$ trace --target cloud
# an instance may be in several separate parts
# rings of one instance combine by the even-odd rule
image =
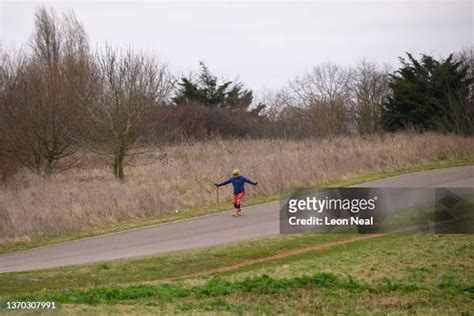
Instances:
[[[338,63],[351,64],[363,58],[395,64],[398,57],[406,51],[417,53],[431,53],[442,56],[472,43],[472,3],[468,1],[373,1],[251,2],[151,2],[140,3],[124,2],[48,2],[55,10],[65,12],[73,11],[83,23],[94,45],[107,43],[117,46],[130,46],[159,55],[169,61],[172,68],[184,72],[197,67],[197,61],[204,60],[216,74],[231,78],[238,76],[254,88],[277,88],[285,85],[288,80],[314,65],[330,59]],[[3,1],[1,7],[1,33],[3,41],[11,45],[19,45],[26,42],[32,30],[34,10],[38,3],[13,2]]]

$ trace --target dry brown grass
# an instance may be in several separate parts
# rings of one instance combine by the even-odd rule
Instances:
[[[219,140],[167,147],[150,153],[140,159],[154,162],[125,169],[127,178],[124,184],[115,181],[109,168],[103,164],[70,170],[45,178],[26,173],[18,177],[14,185],[0,189],[0,245],[8,240],[27,240],[44,234],[51,235],[64,233],[73,230],[111,224],[122,220],[166,213],[177,209],[212,203],[215,199],[214,181],[225,179],[233,167],[238,166],[245,175],[260,182],[263,193],[274,193],[282,189],[294,186],[312,185],[357,173],[402,167],[474,154],[474,142],[472,138],[431,134],[400,134],[368,137],[340,137],[299,141],[279,140]]]

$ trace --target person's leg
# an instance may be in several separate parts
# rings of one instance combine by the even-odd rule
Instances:
[[[238,195],[236,194],[232,194],[232,202],[235,209],[235,213],[234,211],[233,216],[238,216],[237,209],[238,211]]]
[[[241,215],[241,201],[243,198],[245,194],[245,193],[242,192],[242,193],[237,194],[236,197],[236,206],[237,210],[236,211],[237,215]]]
[[[237,210],[238,206],[238,194],[233,194],[232,197],[232,201],[234,208],[236,208]]]

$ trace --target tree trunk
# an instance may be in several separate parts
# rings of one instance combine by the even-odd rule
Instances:
[[[115,178],[119,180],[119,181],[123,181],[124,179],[123,162],[125,154],[125,147],[124,140],[120,138],[116,140],[116,143],[114,153],[114,165],[113,170]]]
[[[49,151],[46,156],[44,168],[44,171],[46,175],[51,175],[53,172],[55,159],[54,158],[54,153],[51,151]]]

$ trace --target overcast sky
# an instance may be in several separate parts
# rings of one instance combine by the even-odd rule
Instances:
[[[94,47],[106,43],[121,47],[130,45],[136,49],[155,54],[167,61],[174,71],[185,72],[198,68],[198,61],[203,60],[216,75],[231,79],[238,77],[250,87],[259,91],[266,89],[277,89],[286,85],[289,80],[315,65],[330,60],[347,66],[364,58],[398,66],[398,57],[407,51],[415,54],[428,53],[439,57],[473,44],[473,1],[401,1],[393,0],[388,1],[313,1],[309,2],[281,1],[238,2],[220,1],[208,2],[173,1],[151,1],[138,3],[109,1],[105,2],[81,1],[26,2],[0,1],[0,32],[3,44],[7,47],[18,47],[26,44],[32,31],[34,11],[42,2],[60,12],[74,11],[78,19],[82,21]]]

